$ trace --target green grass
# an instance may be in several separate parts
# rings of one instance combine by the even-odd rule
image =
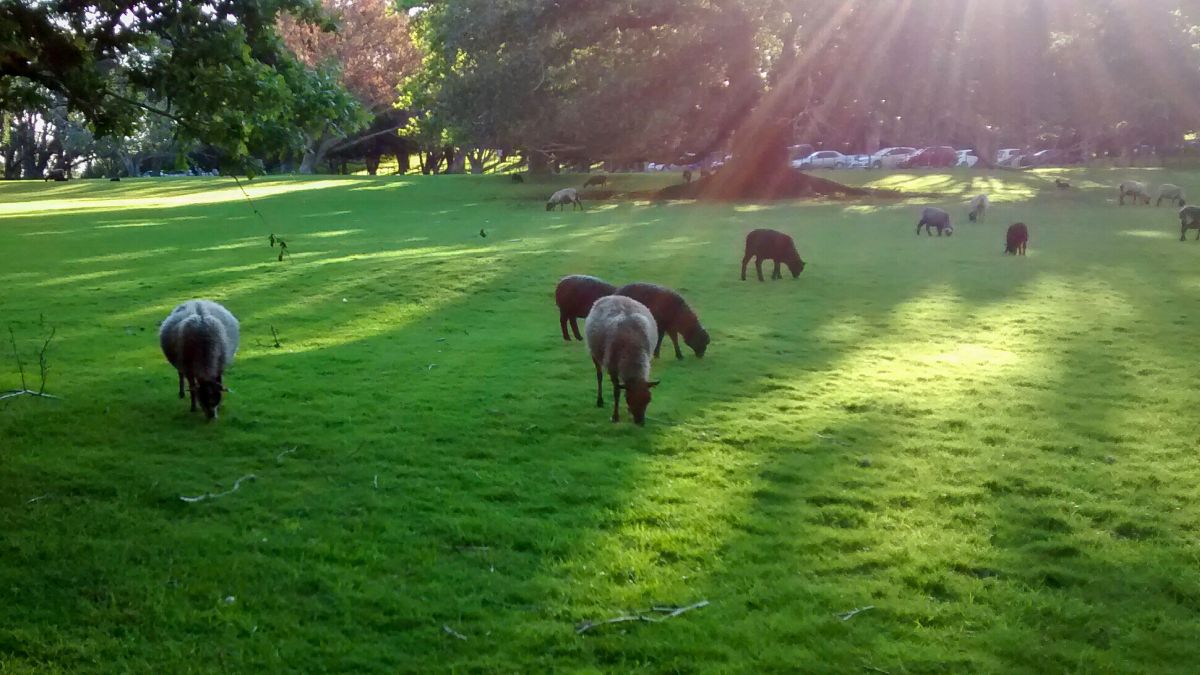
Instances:
[[[0,400],[0,672],[142,671],[771,672],[1192,672],[1200,658],[1200,568],[1197,442],[1200,243],[1180,243],[1172,208],[1116,208],[1113,185],[1127,175],[1200,189],[1200,173],[1074,171],[1045,174],[835,174],[838,178],[940,193],[960,222],[954,238],[914,237],[916,203],[820,201],[753,205],[591,203],[585,214],[541,210],[552,184],[511,185],[502,177],[268,179],[250,184],[264,224],[226,179],[0,184],[0,323],[12,326],[27,366],[52,325],[48,390],[63,399]],[[612,425],[594,403],[594,371],[581,343],[562,343],[551,290],[567,272],[666,283],[685,294],[714,336],[706,359],[660,359],[648,426]],[[220,421],[208,425],[176,397],[176,375],[157,350],[156,325],[181,299],[218,298],[241,318],[243,338]],[[791,231],[810,266],[798,281],[737,281],[743,234],[756,226]],[[617,623],[577,636],[576,624],[655,605],[704,601],[712,604],[659,624]],[[1005,225],[1024,220],[1032,232],[1028,258],[1001,256]],[[995,196],[986,224],[965,223],[964,197],[983,186]],[[221,499],[186,504],[178,497],[225,490],[247,473],[258,478]],[[271,231],[288,239],[293,259],[279,264],[265,241]],[[20,385],[7,349],[0,357],[0,391]],[[618,190],[676,179],[617,176]],[[1081,190],[1054,191],[1050,176],[1067,175]],[[835,615],[872,605],[846,622]]]

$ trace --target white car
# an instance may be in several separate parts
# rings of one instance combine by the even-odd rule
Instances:
[[[997,152],[996,163],[999,166],[1011,166],[1015,160],[1019,158],[1022,154],[1021,150],[1017,148],[1008,148],[1006,149],[1002,149]]]
[[[806,157],[792,162],[793,168],[805,168],[828,169],[843,168],[849,164],[849,158],[839,152],[833,151],[817,151]]]
[[[958,161],[956,166],[970,168],[974,168],[980,159],[975,155],[974,150],[968,150],[957,150]]]
[[[912,155],[918,152],[917,148],[909,147],[892,147],[882,149],[871,156],[870,163],[871,167],[877,169],[894,169],[898,167]]]
[[[854,169],[866,169],[871,167],[871,156],[869,155],[862,154],[858,155],[849,156],[848,160],[847,168]]]

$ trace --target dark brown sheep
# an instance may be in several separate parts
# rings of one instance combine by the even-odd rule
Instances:
[[[1029,238],[1028,227],[1023,223],[1015,223],[1008,228],[1006,235],[1006,241],[1005,254],[1019,255],[1024,256],[1026,253],[1026,248]]]
[[[510,180],[514,183],[524,183],[525,181],[521,174],[514,173],[510,175]]]
[[[632,298],[649,308],[656,322],[658,334],[653,356],[658,357],[664,336],[669,334],[673,342],[676,358],[683,359],[683,355],[679,347],[678,336],[683,335],[685,343],[693,350],[698,357],[703,357],[710,342],[710,336],[701,324],[697,316],[685,301],[681,295],[671,289],[652,283],[632,283],[617,289],[615,295]]]
[[[754,258],[759,281],[764,281],[762,270],[762,260],[774,260],[774,269],[771,279],[781,279],[780,264],[786,264],[795,279],[803,272],[806,264],[799,256],[792,237],[776,230],[768,229],[756,229],[747,234],[745,241],[745,249],[741,267],[741,280],[746,281],[746,271],[749,261]]]
[[[1200,240],[1200,206],[1192,205],[1188,205],[1181,208],[1179,212],[1179,216],[1181,224],[1181,234],[1180,241],[1186,241],[1186,230],[1193,229],[1197,230],[1196,240]]]
[[[587,317],[596,299],[615,294],[616,287],[596,277],[584,275],[571,275],[562,278],[555,289],[555,300],[560,312],[560,325],[564,341],[571,341],[567,328],[568,320],[576,340],[583,340],[576,319],[583,319]]]
[[[46,173],[44,180],[44,182],[50,181],[63,182],[67,181],[68,177],[65,171],[61,169],[55,169]]]
[[[583,185],[584,188],[595,186],[605,186],[608,182],[607,176],[601,175],[597,175],[589,178]]]

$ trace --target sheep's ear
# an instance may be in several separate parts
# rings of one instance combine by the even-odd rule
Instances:
[[[661,383],[661,380],[657,380],[655,381],[651,381],[647,383],[647,388],[651,388],[655,387]]]

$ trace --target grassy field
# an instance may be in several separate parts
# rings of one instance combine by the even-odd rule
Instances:
[[[1200,363],[1189,347],[1200,331],[1200,243],[1180,243],[1173,208],[1116,208],[1114,184],[1127,175],[1184,184],[1200,195],[1200,173],[1138,172],[835,174],[862,183],[940,193],[959,222],[953,238],[914,237],[916,202],[808,202],[730,205],[593,201],[585,213],[544,213],[541,201],[561,180],[515,186],[498,177],[258,179],[248,186],[262,220],[228,179],[0,184],[0,322],[12,328],[28,371],[51,327],[48,392],[63,398],[0,400],[0,672],[374,671],[379,672],[1193,672],[1200,659],[1200,469],[1197,464]],[[683,292],[714,336],[706,358],[656,361],[657,388],[646,428],[614,424],[594,404],[594,372],[583,345],[561,341],[551,291],[566,273],[660,282]],[[199,296],[221,300],[241,319],[243,337],[220,421],[208,425],[176,397],[176,375],[157,349],[156,326],[177,302]],[[738,282],[742,237],[755,226],[792,232],[809,267],[798,281]],[[578,635],[576,625],[664,605],[681,606],[711,603],[660,623],[610,623]],[[1032,229],[1028,258],[1002,256],[1004,227],[1020,219]],[[994,195],[987,223],[966,224],[964,198],[981,189]],[[7,341],[0,353],[0,391],[20,386]],[[292,258],[280,263],[266,241],[272,231],[288,240]],[[617,189],[675,179],[617,176]],[[237,492],[190,504],[179,497],[225,492],[246,475]],[[1055,191],[1054,175],[1069,176],[1078,189]]]

